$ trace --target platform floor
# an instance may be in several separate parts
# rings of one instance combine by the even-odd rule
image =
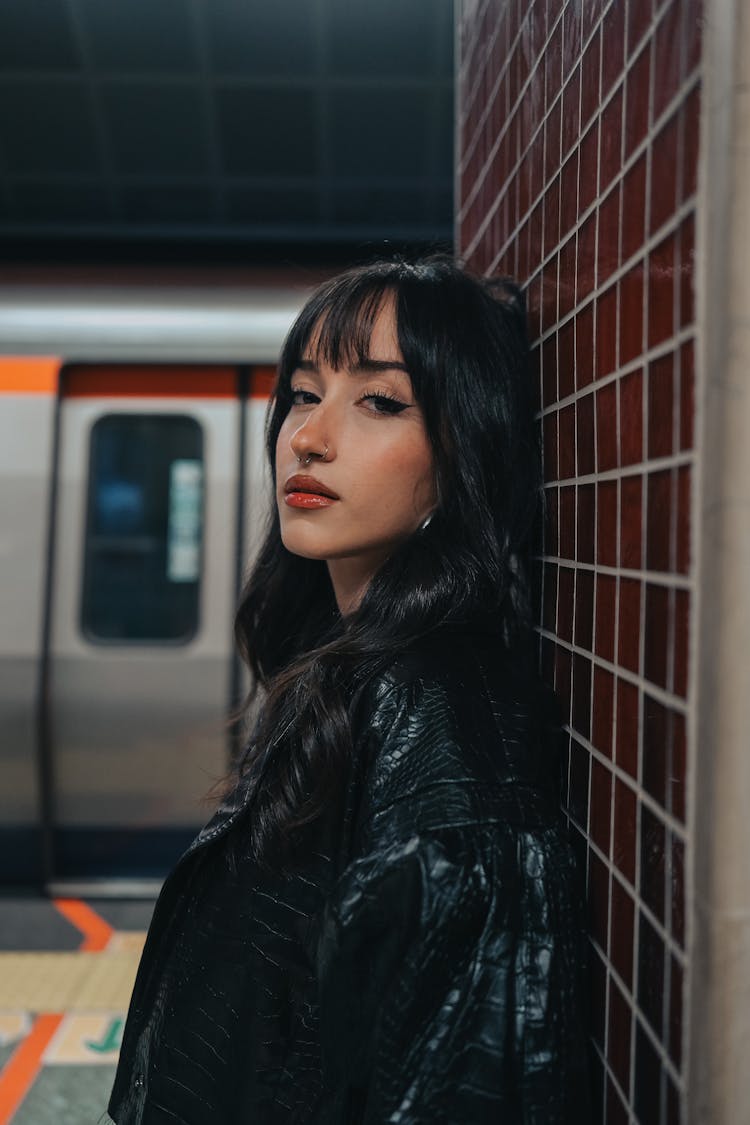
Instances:
[[[0,894],[0,1125],[108,1125],[106,1108],[113,1080],[124,1020],[145,935],[154,908],[154,900],[55,899],[32,897],[14,897]]]

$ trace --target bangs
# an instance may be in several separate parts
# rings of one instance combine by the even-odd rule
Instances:
[[[333,283],[322,292],[318,301],[312,302],[305,315],[298,324],[288,359],[289,367],[294,368],[301,359],[309,359],[317,365],[324,363],[337,370],[343,366],[360,366],[369,359],[370,339],[375,321],[385,302],[396,294],[392,283],[374,284],[372,279],[346,278]]]

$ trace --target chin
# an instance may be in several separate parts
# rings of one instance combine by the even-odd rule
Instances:
[[[301,557],[318,560],[325,560],[331,556],[330,545],[324,545],[315,542],[315,536],[298,528],[285,533],[282,529],[281,537],[282,542],[287,551]]]

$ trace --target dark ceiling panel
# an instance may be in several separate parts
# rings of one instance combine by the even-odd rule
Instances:
[[[329,12],[327,29],[330,42],[330,65],[334,74],[350,75],[375,74],[384,77],[428,77],[436,71],[437,11],[446,5],[435,4],[435,0],[378,0],[372,3],[356,2],[349,0],[328,0]]]
[[[364,178],[426,176],[428,169],[429,138],[433,117],[433,93],[422,89],[403,88],[399,89],[374,87],[350,89],[345,100],[329,93],[328,106],[331,135],[337,139],[330,158],[333,176],[358,176]]]
[[[84,0],[79,0],[84,19],[85,35],[91,66],[98,71],[160,72],[165,74],[196,71],[197,58],[190,20],[190,0]]]
[[[209,59],[216,75],[235,74],[253,76],[284,75],[292,78],[311,74],[316,66],[315,4],[310,0],[212,0],[206,6],[203,14],[209,34]]]
[[[25,222],[34,221],[44,224],[59,222],[74,223],[111,222],[114,217],[113,207],[105,186],[98,182],[84,182],[70,183],[62,182],[57,184],[43,183],[16,183],[13,187],[13,211],[16,218]]]
[[[141,223],[179,224],[194,223],[209,224],[215,219],[214,192],[207,186],[178,183],[167,185],[128,185],[121,188],[122,210],[126,222]]]
[[[318,171],[319,136],[314,97],[311,90],[230,87],[217,90],[218,112],[223,166],[227,173],[262,177],[315,175]]]
[[[21,69],[46,70],[64,70],[80,66],[80,58],[76,49],[67,7],[63,0],[2,0],[0,7],[0,67],[3,71]]]
[[[200,90],[196,84],[152,85],[147,82],[129,83],[107,83],[102,93],[115,168],[123,174],[173,174],[208,175],[210,171]]]
[[[91,104],[85,84],[76,81],[28,80],[0,82],[0,145],[7,171],[12,174],[51,174],[70,173],[79,175],[99,171],[99,165]]]
[[[226,193],[225,213],[230,221],[236,221],[244,225],[258,225],[268,222],[284,225],[297,224],[304,226],[315,225],[320,216],[319,192],[314,180],[311,186],[303,186],[296,188],[269,188],[242,186],[229,188]]]
[[[433,244],[451,238],[453,166],[453,0],[0,0],[0,258],[36,238],[38,246],[113,246],[206,247],[213,243],[220,253],[264,253],[264,247],[285,247],[295,255],[302,246],[358,246],[370,239]]]

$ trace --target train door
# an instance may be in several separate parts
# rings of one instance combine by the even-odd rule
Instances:
[[[243,425],[238,373],[234,368],[121,366],[70,367],[63,371],[51,602],[50,681],[48,696],[52,881],[77,882],[111,879],[160,880],[211,812],[204,795],[228,770],[227,716],[233,681],[232,618],[237,595],[238,499],[242,494]]]

